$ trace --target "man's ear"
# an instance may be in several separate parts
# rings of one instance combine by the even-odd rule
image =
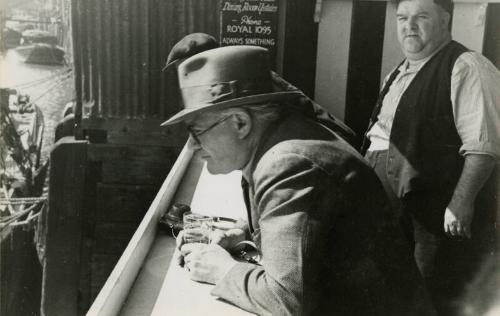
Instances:
[[[242,110],[240,111],[236,111],[233,115],[231,119],[231,123],[238,136],[239,139],[243,139],[247,137],[249,135],[252,128],[252,118],[250,114],[246,111]]]
[[[451,17],[450,13],[449,13],[444,10],[443,11],[441,15],[442,23],[442,25],[445,30],[449,30],[451,26],[450,23]]]

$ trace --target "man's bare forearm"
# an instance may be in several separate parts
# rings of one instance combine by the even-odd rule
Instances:
[[[477,195],[489,177],[496,163],[495,159],[488,155],[478,154],[469,154],[465,156],[465,160],[462,172],[449,205],[451,209],[455,206],[459,206],[463,204],[472,204],[476,198]]]

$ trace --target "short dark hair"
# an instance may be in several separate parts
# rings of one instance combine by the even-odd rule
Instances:
[[[452,13],[453,5],[452,0],[434,0],[434,3],[441,7],[442,8],[447,12],[450,14]],[[401,2],[406,1],[411,1],[409,0],[396,0],[396,6],[398,6]]]

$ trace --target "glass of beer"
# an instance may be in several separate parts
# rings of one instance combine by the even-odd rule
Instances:
[[[188,212],[183,215],[183,226],[184,234],[183,238],[185,243],[202,243],[206,244],[210,243],[210,234],[212,230],[213,222],[213,218],[210,216],[194,213]]]

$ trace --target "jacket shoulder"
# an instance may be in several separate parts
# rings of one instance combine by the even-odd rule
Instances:
[[[306,170],[316,169],[315,176],[336,176],[340,177],[344,174],[354,171],[368,170],[370,168],[361,156],[353,148],[343,141],[305,140],[294,139],[280,142],[269,149],[261,158],[257,164],[254,173],[254,178],[268,177],[272,175],[296,173],[304,172]]]

